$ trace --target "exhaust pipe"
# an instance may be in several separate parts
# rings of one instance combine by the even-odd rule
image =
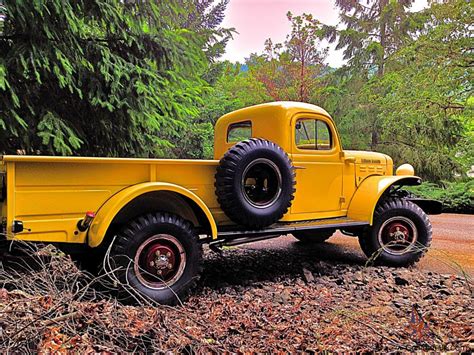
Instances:
[[[268,239],[271,239],[276,238],[281,236],[281,234],[276,234],[278,235],[268,235],[257,237],[246,237],[233,239],[221,240],[216,241],[209,244],[209,248],[213,251],[218,253],[222,253],[222,252],[221,248],[225,246],[233,246],[260,241]]]

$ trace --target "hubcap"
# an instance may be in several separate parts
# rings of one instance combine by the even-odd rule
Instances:
[[[158,289],[168,287],[175,283],[183,274],[186,263],[186,257],[183,246],[174,236],[166,234],[160,234],[151,237],[141,244],[136,253],[134,260],[134,268],[135,274],[141,283],[153,289]]]
[[[261,158],[255,160],[247,166],[242,176],[242,180],[243,194],[248,203],[257,208],[267,208],[273,205],[281,194],[282,177],[276,164],[269,159]]]
[[[418,237],[417,229],[413,221],[408,218],[401,216],[393,217],[385,221],[380,228],[378,234],[378,241],[384,251],[393,255],[402,255],[412,250],[414,245],[417,241]]]

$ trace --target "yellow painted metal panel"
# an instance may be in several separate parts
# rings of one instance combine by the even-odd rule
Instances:
[[[71,162],[16,162],[16,177],[15,181],[17,187],[26,186],[77,186],[79,190],[84,186],[95,186],[108,185],[125,186],[142,182],[149,181],[150,176],[149,165],[145,164],[135,164],[132,166],[123,163],[103,164],[99,161],[94,164],[87,164]]]
[[[200,165],[214,162],[211,160],[203,160],[181,159],[154,159],[132,158],[120,158],[98,157],[81,157],[59,156],[39,156],[17,155],[3,155],[0,159],[4,162],[10,162],[53,163],[67,163],[69,164],[73,163],[98,164],[96,163],[105,164],[122,164],[126,163],[135,165],[155,163],[159,162],[164,163],[182,165]]]
[[[341,217],[345,217],[347,214],[347,210],[341,210],[337,211],[321,212],[297,213],[299,214],[288,213],[280,220],[283,222],[294,222],[312,220],[325,219]]]
[[[13,238],[11,227],[14,220],[24,221],[25,230],[14,238],[26,240],[40,240],[60,242],[85,242],[84,234],[77,231],[77,223],[88,210],[97,211],[114,193],[138,184],[148,183],[153,180],[163,182],[177,182],[187,184],[191,199],[206,200],[203,204],[209,214],[209,207],[219,209],[214,192],[213,182],[217,161],[163,160],[147,160],[139,159],[139,165],[136,160],[125,159],[34,157],[25,157],[3,157],[3,164],[8,166],[7,182],[8,202],[2,204],[2,215],[8,217],[7,222],[9,237]]]
[[[214,159],[220,159],[224,154],[234,143],[227,143],[227,129],[230,124],[250,120],[252,123],[252,136],[258,138],[264,138],[273,142],[281,146],[286,152],[291,152],[291,137],[292,133],[290,129],[291,120],[294,115],[299,113],[318,114],[332,120],[327,112],[323,109],[315,105],[297,102],[271,102],[241,109],[227,114],[218,119],[215,126],[214,155]]]
[[[74,214],[82,217],[85,211],[96,211],[112,193],[110,190],[90,190],[86,189],[73,191],[63,190],[43,191],[16,191],[15,196],[17,207],[15,213],[16,218],[21,219],[52,215],[67,215]]]
[[[99,210],[88,232],[88,242],[91,247],[95,247],[99,245],[105,236],[107,230],[113,219],[120,210],[127,204],[135,198],[145,193],[160,190],[175,192],[190,199],[200,207],[206,216],[211,227],[211,237],[217,238],[217,226],[213,217],[209,209],[206,205],[197,195],[183,187],[167,183],[157,182],[150,182],[131,186],[119,192],[109,199]]]
[[[369,176],[360,184],[351,201],[348,210],[347,216],[351,219],[366,222],[373,223],[373,215],[376,205],[384,191],[392,185],[397,182],[407,178],[408,177],[390,176]]]
[[[344,162],[341,156],[339,138],[332,120],[325,116],[319,114],[297,113],[292,118],[290,130],[291,134],[291,157],[296,168],[296,189],[295,198],[291,207],[291,215],[314,213],[329,212],[336,213],[341,210],[341,202],[343,183],[343,168]],[[330,129],[333,142],[333,148],[326,150],[299,149],[296,144],[296,122],[301,119],[316,119],[325,122]]]
[[[6,211],[7,215],[6,216],[7,229],[6,227],[7,238],[11,238],[13,236],[12,229],[15,213],[15,175],[16,167],[14,162],[8,162],[6,164],[6,168],[7,176],[6,174],[7,182],[7,197],[5,202],[7,206]]]
[[[58,215],[56,219],[46,219],[42,220],[38,219],[31,220],[25,219],[23,220],[25,228],[23,232],[15,234],[15,239],[29,241],[57,242],[78,243],[84,243],[86,239],[86,234],[77,230],[77,221],[84,216],[78,216],[75,218],[69,218],[66,216],[62,216]]]

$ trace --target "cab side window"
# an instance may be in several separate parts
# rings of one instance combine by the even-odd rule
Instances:
[[[252,137],[252,126],[251,121],[243,121],[245,122],[240,122],[232,124],[228,127],[227,136],[227,142],[230,143],[236,143],[248,139]]]
[[[331,131],[328,125],[324,121],[315,119],[299,119],[296,124],[296,130],[295,135],[296,145],[298,149],[321,150],[330,150],[332,147],[332,138]]]

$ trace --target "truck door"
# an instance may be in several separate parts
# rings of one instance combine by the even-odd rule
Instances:
[[[315,115],[298,115],[293,118],[291,127],[292,131],[292,155],[293,163],[296,168],[296,193],[291,209],[291,214],[305,214],[304,219],[337,217],[345,214],[340,210],[343,202],[342,196],[343,180],[343,161],[340,154],[340,143],[334,125],[331,120],[323,116]]]

